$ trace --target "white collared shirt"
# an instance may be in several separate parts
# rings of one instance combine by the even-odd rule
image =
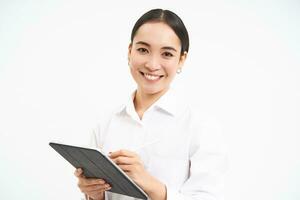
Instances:
[[[140,120],[134,106],[132,96],[128,102],[104,117],[93,131],[91,142],[92,147],[99,148],[105,153],[111,152],[122,149],[134,151],[139,154],[147,171],[167,186],[167,200],[223,200],[223,179],[227,166],[226,149],[222,137],[220,128],[213,118],[207,116],[202,113],[195,114],[194,110],[186,105],[180,96],[176,95],[174,90],[170,89],[144,113],[142,120]],[[106,200],[133,200],[134,198],[109,192],[106,192]]]

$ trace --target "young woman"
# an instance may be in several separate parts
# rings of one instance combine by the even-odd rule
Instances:
[[[174,90],[170,89],[170,85],[175,76],[180,73],[187,56],[189,48],[189,38],[188,33],[181,19],[174,13],[168,10],[154,9],[140,17],[133,28],[131,36],[131,42],[128,49],[128,63],[131,74],[137,85],[136,90],[126,103],[105,117],[93,132],[92,143],[93,147],[101,148],[104,152],[109,153],[111,159],[138,185],[145,191],[152,200],[215,200],[223,199],[222,189],[224,185],[222,181],[226,165],[226,158],[219,130],[214,125],[204,114],[195,115],[192,109],[186,105],[187,99],[180,100],[180,96]],[[88,179],[83,176],[81,169],[76,169],[75,174],[78,178],[78,186],[87,198],[96,200],[111,199],[135,199],[126,196],[109,192],[110,186],[101,179]]]

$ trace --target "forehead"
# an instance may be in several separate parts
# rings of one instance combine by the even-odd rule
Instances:
[[[144,24],[138,29],[138,30],[133,40],[133,43],[140,41],[146,42],[152,46],[160,46],[158,47],[167,46],[172,46],[175,48],[179,49],[181,45],[180,40],[176,34],[171,27],[170,27],[166,24],[162,22],[149,22]]]

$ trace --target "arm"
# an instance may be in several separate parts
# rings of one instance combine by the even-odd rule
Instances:
[[[202,121],[196,120],[202,125],[192,125],[191,129],[192,133],[191,137],[190,154],[190,175],[189,177],[177,192],[167,185],[167,200],[224,200],[224,176],[227,169],[227,149],[224,142],[221,129],[214,119],[209,120]]]
[[[162,183],[158,179],[147,172],[144,168],[139,156],[133,152],[122,150],[114,152],[110,155],[111,159],[137,183],[149,196],[153,200],[223,200],[223,178],[227,166],[226,149],[224,145],[220,129],[218,128],[217,124],[210,122],[202,122],[200,126],[191,126],[188,131],[192,134],[186,137],[190,137],[189,152],[190,167],[189,168],[189,176],[188,178],[179,189],[174,189],[170,185]]]
[[[154,177],[146,170],[145,169],[141,160],[139,156],[134,152],[126,150],[118,150],[120,151],[113,152],[109,155],[112,160],[128,175],[131,179],[145,191],[150,198],[152,200],[166,200],[166,188],[164,184]]]

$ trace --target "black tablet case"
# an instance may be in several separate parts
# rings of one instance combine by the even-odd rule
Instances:
[[[70,163],[76,168],[82,168],[84,173],[85,177],[90,178],[100,178],[105,180],[111,187],[110,192],[121,194],[141,199],[147,199],[147,196],[144,191],[137,186],[133,182],[129,177],[122,173],[120,168],[113,164],[111,160],[105,156],[99,151],[95,149],[91,149],[87,148],[73,146],[69,145],[50,142],[49,145],[54,149]]]

